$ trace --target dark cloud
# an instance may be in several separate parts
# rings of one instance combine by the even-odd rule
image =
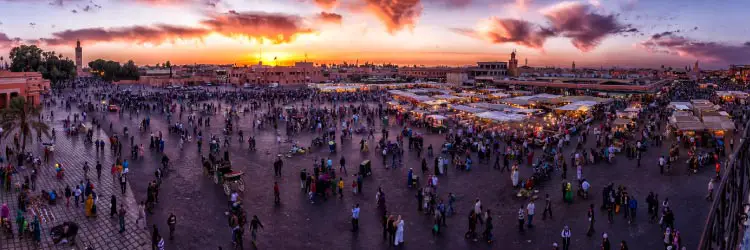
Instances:
[[[680,30],[677,30],[673,31],[667,31],[659,33],[657,33],[651,36],[652,39],[660,39],[662,37],[667,36],[671,36],[676,34],[677,33],[681,32]]]
[[[8,37],[5,33],[1,33],[0,31],[0,48],[8,48],[18,44],[22,40],[19,38],[12,38]]]
[[[461,8],[466,7],[472,3],[472,0],[425,0],[425,2],[427,2],[444,5],[445,7],[452,8]]]
[[[160,44],[169,40],[173,40],[182,38],[186,39],[198,37],[209,34],[210,31],[200,28],[191,28],[163,25],[152,26],[137,26],[107,29],[103,28],[91,28],[72,30],[67,30],[53,33],[52,38],[40,40],[45,43],[52,46],[68,44],[73,44],[76,40],[80,40],[86,43],[115,42],[124,42],[141,44],[148,43]]]
[[[339,24],[341,23],[343,18],[342,17],[340,14],[327,12],[320,12],[317,16],[318,19],[323,22],[328,23],[334,23]]]
[[[713,61],[719,61],[727,63],[750,63],[750,41],[740,45],[736,45],[714,42],[706,42],[693,40],[685,37],[676,35],[668,32],[663,32],[654,35],[649,39],[640,43],[639,47],[643,48],[650,52],[657,53],[662,53],[693,57],[700,60]]]
[[[423,8],[422,4],[420,0],[364,0],[366,6],[366,10],[378,17],[386,27],[386,30],[390,33],[394,33],[405,28],[414,28],[420,15],[421,15]]]
[[[82,9],[84,12],[88,12],[92,10],[91,6],[87,5]]]
[[[72,44],[79,39],[85,43],[120,42],[143,44],[147,43],[158,44],[174,41],[180,39],[200,39],[205,36],[214,33],[229,37],[236,37],[240,36],[257,39],[265,39],[275,43],[283,43],[290,42],[299,34],[312,32],[312,30],[301,26],[301,17],[295,16],[259,12],[247,13],[242,13],[231,11],[223,14],[213,14],[210,19],[201,21],[202,27],[193,27],[169,25],[135,26],[108,29],[102,28],[90,28],[64,31],[53,33],[51,38],[39,39],[44,43],[53,46],[57,45]]]
[[[241,12],[231,11],[224,14],[215,14],[211,16],[211,19],[203,21],[200,23],[214,31],[229,36],[238,35],[242,35],[250,37],[263,37],[275,43],[281,43],[290,42],[297,34],[304,33],[312,33],[311,29],[303,27],[302,20],[299,16],[274,13],[254,12]]]
[[[585,52],[593,49],[606,37],[610,35],[639,32],[629,25],[622,25],[617,19],[617,15],[605,15],[597,13],[590,5],[586,5],[578,2],[564,2],[545,10],[543,14],[547,18],[551,30],[555,33],[560,36],[571,38],[574,46],[580,50]]]
[[[492,43],[512,43],[531,48],[539,49],[543,48],[544,43],[546,39],[554,35],[553,31],[541,27],[533,23],[524,20],[512,19],[503,19],[494,17],[481,23],[482,27],[476,30],[462,29],[453,29],[453,31],[469,36],[486,40]]]
[[[70,11],[75,14],[76,13],[78,13],[78,11],[74,9]]]
[[[36,25],[36,23],[32,22],[30,22],[29,25],[33,27],[37,26]]]

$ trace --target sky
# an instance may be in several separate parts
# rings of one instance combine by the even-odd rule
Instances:
[[[568,67],[575,61],[577,67],[685,67],[699,61],[702,69],[727,68],[729,64],[750,64],[750,25],[746,25],[750,4],[747,0],[595,0],[573,1],[541,0],[0,0],[0,55],[7,55],[11,47],[23,44],[34,44],[74,59],[75,41],[81,39],[85,63],[99,58],[124,62],[131,59],[140,65],[151,65],[169,60],[173,64],[189,64],[200,63],[250,65],[261,61],[268,65],[288,65],[305,60],[321,63],[393,63],[402,65],[449,66],[471,65],[478,61],[506,61],[514,49],[521,65]]]

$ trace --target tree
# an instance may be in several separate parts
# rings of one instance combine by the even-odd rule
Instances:
[[[63,58],[54,51],[44,51],[36,46],[34,45],[23,45],[12,48],[10,52],[9,58],[11,62],[10,70],[16,72],[38,72],[42,73],[43,78],[50,80],[53,86],[61,81],[74,79],[76,75],[76,70],[75,63],[71,60],[67,58]]]
[[[24,97],[16,97],[10,100],[10,105],[4,109],[0,111],[0,117],[2,117],[2,121],[0,121],[0,127],[4,129],[2,136],[3,138],[7,138],[10,134],[14,134],[17,130],[20,134],[21,138],[21,152],[25,151],[26,142],[31,139],[32,135],[31,132],[35,131],[40,138],[42,134],[49,136],[49,126],[40,120],[41,106],[35,107],[32,103],[27,103]],[[34,120],[35,117],[38,120]]]
[[[120,62],[110,61],[106,61],[102,59],[99,59],[89,62],[89,66],[93,71],[98,73],[101,78],[107,81],[128,80],[139,80],[139,72],[137,67],[134,62],[130,60],[124,65],[120,65]]]

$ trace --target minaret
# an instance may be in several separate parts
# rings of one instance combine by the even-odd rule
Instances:
[[[518,77],[518,61],[516,58],[516,52],[514,49],[511,54],[510,61],[509,59],[508,66],[508,75],[514,77]]]
[[[525,62],[524,66],[527,67],[528,67],[528,58],[525,58]]]
[[[75,51],[76,69],[77,75],[81,75],[82,71],[82,49],[81,45],[80,40],[77,40],[76,45]]]
[[[700,79],[700,74],[699,61],[696,61],[692,70],[692,75],[696,81]]]

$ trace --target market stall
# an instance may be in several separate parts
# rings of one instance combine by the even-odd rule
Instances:
[[[445,124],[448,118],[445,116],[432,114],[434,115],[430,115],[426,116],[426,118],[427,124],[429,129],[433,132],[441,133],[446,131],[447,129],[447,124]]]

